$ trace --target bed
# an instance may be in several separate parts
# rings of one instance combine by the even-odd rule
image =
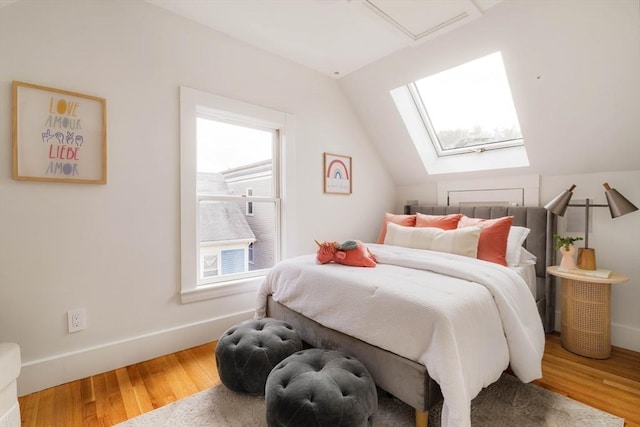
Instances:
[[[461,388],[449,384],[458,380],[456,370],[442,367],[452,366],[448,361],[434,369],[432,348],[460,348],[461,372],[466,371],[467,364],[479,363],[463,351],[467,341],[482,340],[481,336],[469,336],[462,341],[450,343],[446,338],[426,349],[416,340],[409,339],[415,327],[413,320],[407,321],[412,326],[382,333],[380,337],[352,331],[352,325],[338,326],[330,320],[351,315],[358,316],[368,299],[364,293],[361,297],[344,296],[334,303],[327,303],[325,307],[317,307],[320,295],[306,297],[312,306],[309,311],[278,297],[278,292],[273,292],[272,285],[279,280],[280,269],[275,268],[269,283],[263,284],[259,293],[257,314],[285,320],[295,327],[303,341],[314,347],[337,349],[353,355],[365,365],[380,388],[416,409],[416,425],[426,426],[428,410],[443,399],[443,388],[452,411],[443,410],[443,421],[450,425],[468,425],[468,416],[463,406],[457,404],[469,389],[468,384]],[[418,212],[428,215],[447,215],[459,213],[471,218],[497,218],[512,216],[514,226],[526,227],[531,230],[522,246],[536,257],[532,287],[526,289],[534,298],[533,310],[537,312],[536,320],[545,331],[553,331],[554,295],[553,282],[546,272],[546,266],[553,264],[554,251],[552,243],[554,224],[552,215],[540,207],[411,207],[410,215]],[[369,280],[376,281],[376,276],[388,276],[388,270],[405,267],[390,266],[397,255],[395,248],[371,244],[367,246],[383,261],[374,269],[339,266],[322,266],[322,273],[335,274],[341,267],[340,274],[352,275],[369,274]],[[532,358],[541,357],[538,342],[535,350],[507,348],[507,363],[517,374],[519,364],[512,353],[539,353]],[[439,280],[448,281],[448,266],[460,260],[447,254],[437,254],[435,263],[443,270]],[[340,293],[348,287],[339,288],[337,276],[328,275],[325,281],[327,290],[320,293]],[[487,265],[481,275],[497,274],[512,277],[515,269],[493,268]],[[492,317],[492,309],[486,308],[489,304],[479,304],[478,318]],[[392,323],[383,316],[387,310],[378,305],[368,310],[379,310],[381,323],[376,330],[382,330],[385,322]],[[527,325],[525,331],[515,332],[506,340],[527,341]],[[358,305],[350,310],[339,309],[343,300],[358,299]],[[497,379],[494,367],[488,370],[490,378],[481,378],[482,387]],[[482,328],[488,335],[485,341],[494,343],[493,328]],[[313,254],[301,260],[309,264],[306,268],[320,270],[312,266]],[[468,400],[477,394],[478,384],[474,384]],[[413,311],[411,305],[400,309],[404,315]],[[478,290],[478,298],[487,298],[485,290]],[[411,259],[411,253],[401,252],[402,259]],[[528,372],[522,375],[530,381],[535,374]],[[314,311],[325,312],[325,316],[315,316]],[[393,307],[405,302],[401,300],[394,300]],[[477,271],[475,267],[462,267],[468,271]],[[425,273],[421,270],[418,274],[437,274],[430,271]],[[453,371],[453,379],[445,379]],[[496,364],[503,363],[497,355]],[[426,366],[431,366],[431,376]],[[369,270],[366,274],[356,271]],[[433,265],[424,269],[433,270]],[[492,278],[498,282],[504,279]]]

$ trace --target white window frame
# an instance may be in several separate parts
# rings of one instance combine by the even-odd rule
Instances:
[[[292,157],[294,153],[291,142],[293,131],[293,117],[289,114],[208,93],[183,86],[180,90],[180,129],[181,181],[180,185],[181,221],[181,299],[183,303],[223,297],[240,293],[255,292],[269,270],[262,270],[260,275],[252,275],[225,281],[198,286],[199,269],[198,208],[198,200],[203,197],[196,194],[197,163],[196,118],[200,115],[205,114],[226,121],[233,121],[276,130],[278,134],[280,151],[276,151],[278,160],[274,159],[273,176],[281,193],[272,198],[280,205],[280,200],[286,196],[285,187],[290,193],[295,191],[294,185],[284,166],[284,156]],[[281,210],[276,216],[276,246],[275,250],[276,262],[281,259],[286,252],[285,237],[287,232],[281,225],[287,222],[295,227],[295,217],[290,213],[286,213]]]
[[[430,141],[433,145],[439,157],[454,155],[458,155],[470,153],[481,153],[487,151],[507,148],[524,146],[524,142],[523,138],[494,142],[467,147],[443,149],[434,127],[432,123],[419,91],[415,82],[406,85],[415,106],[422,120],[422,122],[429,136]]]

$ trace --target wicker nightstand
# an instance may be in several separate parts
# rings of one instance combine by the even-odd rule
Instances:
[[[546,268],[549,273],[562,279],[561,296],[561,343],[564,348],[574,353],[584,356],[599,359],[605,359],[609,357],[611,352],[610,333],[610,305],[611,285],[627,282],[628,277],[614,272],[607,278],[594,277],[562,271],[556,266]]]

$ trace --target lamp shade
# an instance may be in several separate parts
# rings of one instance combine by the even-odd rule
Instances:
[[[615,218],[638,210],[639,209],[617,191],[609,186],[608,183],[604,183],[603,185],[605,189],[605,194],[610,211],[611,217]]]
[[[574,183],[570,188],[565,190],[561,193],[556,196],[555,198],[545,205],[545,208],[555,214],[563,217],[569,204],[571,198],[573,194],[572,191],[576,186]]]

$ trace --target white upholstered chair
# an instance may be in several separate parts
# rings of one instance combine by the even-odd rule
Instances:
[[[21,423],[19,405],[17,397],[17,388],[16,379],[20,373],[21,363],[20,349],[18,345],[14,343],[2,342],[0,345],[0,427],[19,427]]]

